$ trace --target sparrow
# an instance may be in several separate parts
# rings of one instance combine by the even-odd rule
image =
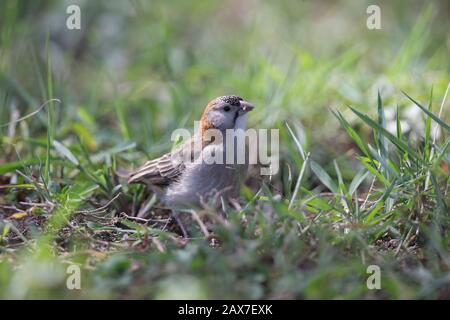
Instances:
[[[232,163],[226,160],[227,149],[226,136],[228,129],[246,131],[247,121],[247,113],[254,109],[254,105],[235,95],[216,97],[208,103],[202,114],[198,131],[193,137],[171,151],[157,158],[148,161],[129,176],[128,183],[142,183],[147,185],[154,191],[160,195],[162,202],[171,208],[183,208],[195,206],[200,207],[213,201],[218,205],[221,198],[226,200],[237,197],[239,193],[240,181],[245,176],[248,165],[236,162],[236,149]],[[211,163],[205,159],[210,159],[211,154],[223,160]],[[219,134],[219,138],[210,132]]]

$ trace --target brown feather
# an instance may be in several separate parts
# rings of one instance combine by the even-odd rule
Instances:
[[[184,171],[186,166],[182,161],[178,163],[171,160],[181,155],[181,159],[184,159],[183,155],[189,145],[190,145],[190,156],[192,161],[194,159],[195,145],[195,140],[201,138],[201,147],[203,148],[213,142],[205,138],[205,134],[208,129],[215,129],[214,125],[208,120],[208,112],[216,105],[218,101],[231,100],[228,102],[238,103],[242,99],[235,96],[223,96],[215,99],[209,102],[205,108],[200,120],[200,126],[198,134],[178,148],[155,159],[147,161],[145,164],[130,174],[128,183],[143,183],[160,187],[166,187],[178,179]]]

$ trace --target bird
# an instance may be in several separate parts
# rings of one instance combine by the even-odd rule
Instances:
[[[236,95],[218,96],[207,104],[201,116],[198,130],[193,137],[171,151],[155,159],[149,160],[129,175],[128,183],[142,183],[161,196],[163,203],[173,209],[204,206],[204,204],[213,202],[213,205],[220,205],[222,199],[228,200],[238,198],[241,180],[245,175],[249,164],[236,162],[236,147],[234,147],[234,156],[232,162],[226,161],[226,155],[230,150],[227,140],[227,130],[234,132],[242,132],[246,130],[247,124],[247,113],[256,108],[253,104]],[[212,156],[224,161],[210,162]],[[196,150],[195,146],[200,146]]]

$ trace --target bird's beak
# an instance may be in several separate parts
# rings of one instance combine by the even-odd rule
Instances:
[[[240,105],[242,109],[243,113],[244,111],[245,113],[250,111],[254,109],[255,107],[254,105],[247,101],[243,100],[241,102],[240,100]]]

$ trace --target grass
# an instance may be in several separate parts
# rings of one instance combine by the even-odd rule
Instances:
[[[423,7],[419,2],[400,2],[382,6],[383,30],[370,31],[365,28],[365,4],[324,4],[290,1],[277,5],[262,1],[237,7],[237,3],[177,2],[177,7],[158,1],[150,5],[142,1],[118,2],[101,1],[82,5],[83,29],[75,32],[64,29],[65,6],[52,1],[23,2],[3,1],[0,5],[0,255],[0,298],[33,298],[201,298],[414,299],[450,299],[449,212],[449,79],[447,3],[436,0]],[[252,127],[280,129],[280,173],[271,179],[249,178],[240,197],[241,210],[231,211],[227,220],[220,219],[211,208],[196,212],[191,223],[193,239],[181,239],[176,225],[143,186],[128,186],[119,173],[171,148],[170,133],[178,127],[190,127],[207,101],[212,97],[235,92],[258,105],[250,119]],[[81,267],[81,290],[68,290],[66,269],[72,263]],[[380,266],[382,290],[369,290],[366,284],[369,265]],[[205,218],[212,233],[207,237],[196,217]],[[135,218],[139,212],[148,213],[142,218]]]

